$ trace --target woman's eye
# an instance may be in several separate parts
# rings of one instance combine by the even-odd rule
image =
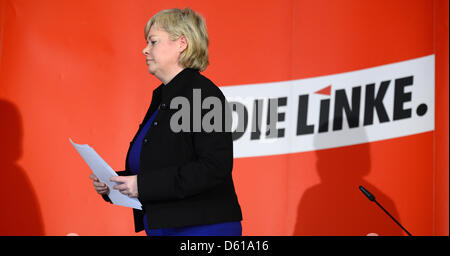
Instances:
[[[151,41],[152,46],[156,41]]]

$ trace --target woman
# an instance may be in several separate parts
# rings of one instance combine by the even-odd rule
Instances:
[[[143,206],[143,211],[134,209],[135,232],[145,229],[147,235],[242,235],[241,221],[242,217],[241,209],[237,199],[232,178],[233,154],[232,136],[226,121],[231,116],[224,96],[218,87],[198,72],[205,70],[209,63],[208,56],[208,36],[205,23],[201,16],[189,8],[163,10],[152,17],[147,23],[145,29],[146,46],[143,51],[150,73],[158,78],[163,83],[154,90],[151,103],[146,115],[130,145],[126,160],[126,170],[118,172],[119,176],[110,179],[121,184],[113,187],[126,195],[139,199]],[[217,98],[220,104],[216,110],[220,110],[218,118],[211,119],[222,128],[207,132],[204,128],[205,124],[198,129],[206,117],[211,115],[204,103],[200,111],[198,100],[202,102],[209,97]],[[108,202],[109,188],[91,173],[95,190]],[[184,117],[176,119],[182,112]],[[183,129],[178,129],[181,121]]]

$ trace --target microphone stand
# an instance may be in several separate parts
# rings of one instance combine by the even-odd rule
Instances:
[[[374,196],[366,189],[362,186],[359,186],[359,188],[364,195],[371,201],[375,202],[392,220],[398,225],[410,236],[412,236],[411,233],[408,232],[395,218],[376,201],[375,196]]]

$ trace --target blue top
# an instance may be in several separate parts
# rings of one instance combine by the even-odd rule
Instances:
[[[143,219],[144,227],[147,235],[211,235],[234,236],[242,236],[242,227],[240,221],[197,226],[190,227],[176,228],[172,228],[154,229],[150,231],[147,220],[147,215],[145,212]],[[140,155],[142,147],[142,142],[150,127],[158,111],[158,108],[152,115],[141,130],[131,148],[128,157],[128,162],[130,170],[134,175],[138,175],[140,168]]]
[[[150,127],[158,111],[158,108],[152,115],[138,135],[134,143],[133,144],[128,157],[128,162],[130,170],[134,175],[138,175],[140,168],[140,155],[142,147],[142,142]],[[149,232],[149,231],[146,214],[145,213],[143,218],[144,222],[144,226],[147,233]]]
[[[142,142],[150,127],[158,111],[158,108],[152,115],[138,135],[130,151],[129,157],[128,160],[129,167],[131,171],[135,175],[139,173],[140,165],[140,154],[142,146]]]

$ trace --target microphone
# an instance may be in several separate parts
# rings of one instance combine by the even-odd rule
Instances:
[[[371,201],[375,201],[375,197],[367,190],[362,186],[359,187],[360,189],[366,197],[369,197],[367,198]]]
[[[362,186],[359,186],[360,191],[371,201],[375,202],[389,217],[393,219],[394,222],[398,225],[410,236],[412,236],[411,233],[408,232],[394,217],[377,202],[375,196],[372,194],[366,189]]]

